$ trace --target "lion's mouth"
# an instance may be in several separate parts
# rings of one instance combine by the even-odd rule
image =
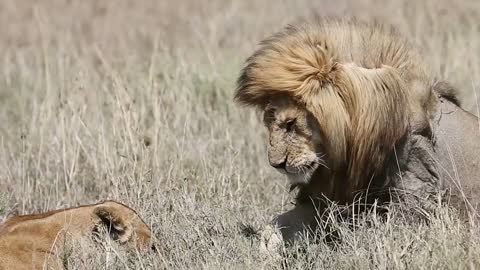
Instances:
[[[308,184],[310,181],[311,175],[305,174],[287,174],[287,177],[290,183],[290,184],[294,185],[303,184]]]
[[[324,159],[325,154],[319,154],[317,153],[311,160],[310,162],[306,162],[302,164],[294,165],[290,164],[287,160],[281,164],[282,166],[272,166],[277,169],[279,173],[286,175],[291,185],[304,185],[309,183],[312,177],[319,167],[323,167],[329,169]]]
[[[308,164],[300,167],[296,167],[290,170],[287,168],[283,170],[283,173],[286,174],[288,179],[291,184],[305,184],[309,183],[312,176],[316,170],[319,166],[319,164],[315,162],[310,163],[312,164]]]
[[[308,184],[315,173],[319,168],[323,168],[327,170],[330,170],[326,163],[324,159],[323,160],[324,155],[320,155],[315,158],[315,160],[309,163],[300,166],[290,167],[287,166],[281,170],[279,170],[281,173],[287,175],[288,181],[289,179],[290,184],[295,185],[303,185]]]

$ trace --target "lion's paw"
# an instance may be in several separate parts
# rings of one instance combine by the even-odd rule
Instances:
[[[275,258],[280,258],[283,250],[283,238],[281,233],[279,229],[272,225],[268,225],[263,229],[261,230],[260,235],[260,254],[265,255],[271,256]]]

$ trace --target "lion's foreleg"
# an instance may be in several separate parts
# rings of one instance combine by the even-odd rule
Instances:
[[[263,251],[274,252],[278,252],[279,250],[284,244],[291,245],[297,241],[308,231],[315,230],[317,222],[316,223],[317,211],[313,205],[305,204],[301,205],[298,205],[291,210],[280,215],[274,219],[272,223],[263,229],[261,233],[261,248]]]
[[[293,243],[297,240],[308,230],[314,230],[316,226],[316,220],[317,212],[314,206],[309,204],[303,204],[297,206],[291,210],[282,214],[277,217],[274,221],[275,226],[279,229],[285,242],[289,244]]]

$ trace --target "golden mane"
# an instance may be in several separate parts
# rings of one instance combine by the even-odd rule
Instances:
[[[324,135],[328,158],[333,166],[330,190],[321,190],[333,200],[351,202],[357,191],[366,189],[372,178],[383,173],[384,166],[397,144],[406,134],[409,127],[416,131],[428,128],[428,110],[435,102],[430,86],[432,81],[428,76],[417,52],[391,28],[377,24],[365,23],[352,20],[325,20],[319,19],[312,23],[301,23],[287,26],[284,30],[261,42],[260,47],[247,61],[238,80],[235,98],[240,103],[264,109],[272,98],[279,96],[289,98],[302,105],[315,116]]]

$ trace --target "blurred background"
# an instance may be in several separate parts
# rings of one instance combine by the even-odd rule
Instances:
[[[210,66],[235,65],[249,54],[260,40],[283,26],[299,18],[317,14],[324,16],[353,16],[369,19],[375,18],[386,23],[392,24],[411,39],[423,53],[425,58],[439,76],[449,79],[468,93],[478,85],[479,24],[480,2],[473,0],[448,1],[444,0],[408,0],[392,1],[370,0],[326,0],[316,1],[308,0],[290,1],[286,0],[238,1],[211,0],[207,1],[179,0],[147,1],[124,0],[118,1],[76,1],[58,0],[36,1],[15,1],[1,0],[0,5],[1,34],[0,45],[3,58],[13,50],[17,53],[34,53],[42,46],[50,52],[75,54],[89,61],[96,58],[96,48],[100,49],[106,58],[122,62],[137,59],[146,65],[154,49],[163,63],[161,54],[167,54],[171,57],[180,56],[195,66],[204,65]],[[473,107],[472,100],[467,98],[468,107]]]

